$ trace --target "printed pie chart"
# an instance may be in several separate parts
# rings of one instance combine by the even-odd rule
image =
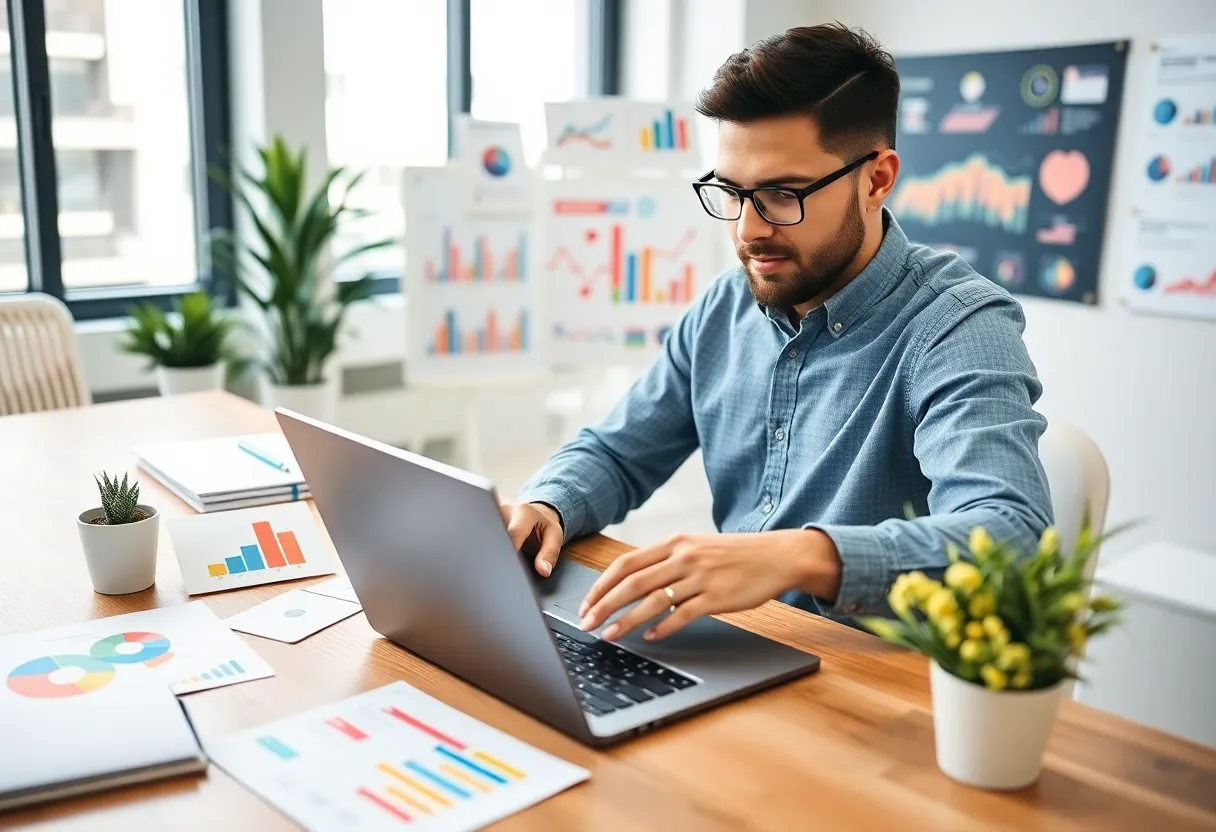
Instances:
[[[23,663],[10,672],[7,681],[8,688],[19,695],[31,698],[61,698],[85,694],[104,687],[111,682],[115,674],[115,668],[107,662],[89,656],[79,655],[60,655],[39,658]]]
[[[505,149],[499,146],[490,146],[485,149],[482,156],[482,162],[485,169],[491,176],[498,177],[505,176],[510,170],[511,165],[509,155]]]
[[[170,646],[169,640],[161,634],[145,632],[128,632],[106,637],[94,643],[90,649],[90,655],[96,659],[115,664],[132,664],[152,661],[167,653]]]

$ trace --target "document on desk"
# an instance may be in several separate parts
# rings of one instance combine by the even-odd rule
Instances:
[[[206,743],[206,751],[214,763],[307,829],[414,830],[474,830],[514,814],[589,778],[590,772],[519,741],[423,693],[400,680],[338,702]]]
[[[169,684],[177,695],[273,676],[275,671],[201,601],[88,621],[48,630],[17,634],[0,638],[0,675],[7,683],[0,687],[0,710],[12,697],[55,700],[87,695],[104,688],[157,681]]]

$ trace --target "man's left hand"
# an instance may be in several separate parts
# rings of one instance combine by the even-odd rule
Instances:
[[[634,601],[641,602],[602,632],[604,639],[615,640],[667,610],[671,612],[644,634],[648,640],[662,639],[699,617],[754,608],[792,589],[834,600],[840,584],[841,566],[834,542],[822,531],[797,529],[748,534],[680,535],[654,546],[638,549],[616,559],[590,589],[580,610],[582,630],[591,630]]]

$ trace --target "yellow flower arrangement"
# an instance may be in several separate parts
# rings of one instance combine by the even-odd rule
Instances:
[[[978,526],[968,535],[966,555],[954,543],[947,548],[949,564],[939,581],[919,572],[900,574],[887,597],[895,619],[869,617],[860,619],[861,624],[881,638],[925,654],[951,674],[993,690],[1033,690],[1051,687],[1066,678],[1075,678],[1075,665],[1089,638],[1115,625],[1120,606],[1111,596],[1088,597],[1084,567],[1104,538],[1094,533],[1086,519],[1072,553],[1061,552],[1057,530],[1048,527],[1033,553],[1020,553],[994,540],[987,530]]]

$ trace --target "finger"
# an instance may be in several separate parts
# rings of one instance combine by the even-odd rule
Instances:
[[[671,585],[688,576],[685,571],[687,567],[669,559],[667,559],[627,576],[611,589],[596,603],[590,606],[580,622],[580,627],[584,630],[594,629],[624,607],[644,598],[649,594],[667,585]]]
[[[655,546],[640,548],[619,557],[603,572],[588,591],[580,608],[580,615],[584,615],[610,590],[629,575],[653,565],[667,558],[669,554],[668,544],[660,544]]]
[[[645,598],[632,609],[603,630],[602,637],[606,640],[615,640],[623,637],[638,627],[669,610],[678,609],[678,604],[700,594],[699,581],[695,576],[678,581],[674,584],[666,585],[647,594]],[[669,585],[672,591],[670,597],[666,591]]]
[[[660,640],[671,635],[696,619],[715,612],[713,602],[707,599],[704,593],[677,605],[676,610],[668,615],[645,633],[644,638],[649,641]]]
[[[536,517],[530,516],[531,512],[527,511],[521,507],[517,507],[511,514],[507,524],[507,531],[515,550],[521,550],[524,544],[532,532],[536,524]]]
[[[541,527],[541,544],[535,562],[535,567],[540,574],[546,577],[550,575],[558,559],[563,541],[563,533],[560,527],[555,523],[545,521]]]

